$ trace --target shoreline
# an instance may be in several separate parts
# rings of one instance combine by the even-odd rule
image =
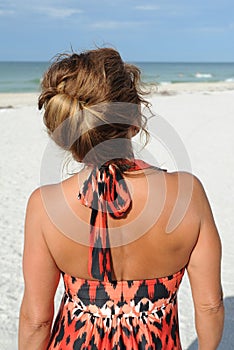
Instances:
[[[40,94],[35,92],[25,93],[26,92],[20,93],[13,93],[15,92],[9,93],[5,93],[1,92],[0,95],[0,110],[3,109],[9,109],[17,107],[28,106],[37,106],[37,99],[39,95]]]
[[[175,95],[183,93],[205,93],[220,92],[233,91],[234,89],[234,82],[186,82],[184,83],[168,83],[147,85],[145,85],[147,90],[147,88],[149,89],[151,94],[164,95],[168,96],[173,95]]]
[[[221,92],[227,92],[234,91],[234,82],[194,82],[190,83],[176,83],[154,84],[143,84],[143,90],[149,93],[150,98],[155,95],[170,96],[181,94],[204,93],[202,94]],[[33,106],[37,107],[37,100],[40,92],[0,92],[0,109],[7,109],[25,106]]]

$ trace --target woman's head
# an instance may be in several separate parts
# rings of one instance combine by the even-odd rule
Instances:
[[[110,48],[102,48],[79,53],[65,54],[59,55],[44,75],[41,86],[42,90],[38,104],[40,110],[44,105],[44,122],[49,133],[60,146],[71,151],[73,156],[77,161],[92,162],[101,162],[106,159],[108,153],[109,159],[120,158],[116,152],[116,146],[108,145],[107,141],[120,139],[127,140],[140,129],[145,130],[145,119],[141,112],[141,104],[149,105],[143,98],[140,88],[140,72],[137,67],[123,62],[118,52]],[[120,157],[130,157],[132,150],[126,146]],[[98,151],[94,152],[95,146],[99,146]]]

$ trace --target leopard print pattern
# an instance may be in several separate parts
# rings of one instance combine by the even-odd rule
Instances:
[[[177,302],[177,292],[185,270],[183,269],[173,275],[166,277],[144,280],[113,281],[111,282],[107,281],[87,280],[73,277],[67,274],[63,273],[65,291],[57,317],[54,323],[50,341],[47,350],[76,350],[80,349],[85,350],[140,350],[161,350],[181,350],[179,334]]]

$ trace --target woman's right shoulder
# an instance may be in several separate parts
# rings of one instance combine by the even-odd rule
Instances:
[[[204,192],[204,188],[202,182],[199,177],[189,172],[183,171],[176,171],[172,172],[167,172],[166,174],[170,180],[179,183],[184,186],[185,185],[189,183],[191,183],[193,187],[193,190],[198,193],[199,192]]]
[[[202,210],[203,205],[208,201],[205,189],[204,188],[203,184],[199,177],[189,172],[183,171],[177,171],[173,172],[168,172],[167,175],[167,181],[170,185],[176,189],[177,193],[182,195],[183,200],[185,197],[190,200],[191,204],[195,205],[195,206],[201,210]]]
[[[167,179],[171,181],[176,182],[180,181],[182,185],[189,181],[190,182],[196,187],[194,188],[198,190],[198,189],[203,187],[202,183],[198,176],[197,176],[190,172],[184,171],[175,171],[169,172],[171,171],[165,171],[164,173]]]

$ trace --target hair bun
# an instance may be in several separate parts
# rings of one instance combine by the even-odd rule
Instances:
[[[64,93],[65,91],[65,81],[64,80],[62,81],[58,84],[57,89],[56,87],[57,93],[61,94],[59,93]]]
[[[135,126],[144,131],[147,138],[146,123],[146,118],[141,111],[141,103],[149,108],[149,104],[143,97],[143,93],[140,86],[140,71],[136,66],[124,63],[116,50],[109,48],[103,48],[76,54],[60,54],[45,73],[41,82],[42,91],[38,102],[39,110],[44,106],[44,122],[50,135],[59,146],[70,151],[75,159],[79,161],[85,160],[87,156],[96,146],[103,145],[96,158],[101,159],[107,154],[111,159],[115,152],[115,147],[104,146],[111,140],[118,139],[122,140],[129,139],[131,128]],[[126,149],[125,155],[127,158],[130,151]],[[126,114],[126,106],[128,106]]]

